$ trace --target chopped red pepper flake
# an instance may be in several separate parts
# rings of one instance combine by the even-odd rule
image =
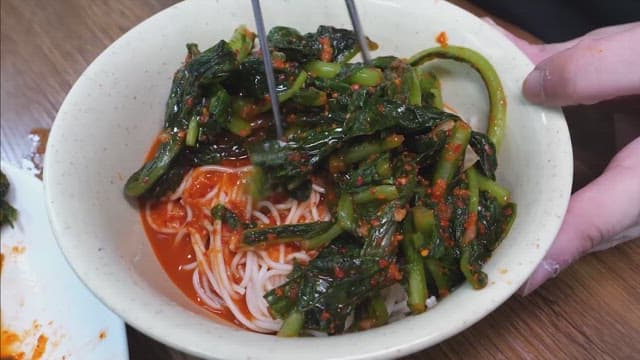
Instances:
[[[357,231],[360,236],[365,236],[368,234],[369,230],[369,224],[368,224],[365,222],[364,222],[358,227]]]
[[[288,160],[292,162],[300,162],[301,158],[302,160],[302,155],[298,152],[291,152],[288,156]]]
[[[437,179],[431,189],[431,192],[433,200],[438,201],[444,199],[445,194],[447,185],[446,181],[443,179]]]
[[[282,59],[276,57],[272,59],[272,64],[274,69],[284,69],[287,67],[287,63]]]
[[[329,38],[325,36],[323,36],[318,39],[318,40],[322,47],[320,58],[323,62],[328,62],[332,61],[333,55],[333,49],[331,45],[331,42]]]
[[[485,234],[486,232],[486,227],[482,222],[478,222],[478,232],[481,234]]]
[[[448,37],[446,32],[443,31],[439,33],[436,38],[436,42],[443,48],[448,46]]]
[[[399,269],[397,265],[398,264],[392,263],[389,267],[388,278],[392,280],[396,280],[398,281],[402,279],[402,274]]]
[[[170,135],[165,132],[164,132],[159,135],[159,141],[161,142],[165,142],[169,141],[170,137]]]
[[[287,117],[287,121],[290,123],[294,123],[298,118],[299,117],[294,114],[289,114]]]
[[[407,210],[404,208],[396,208],[394,211],[394,220],[397,222],[401,222],[405,217],[407,213]]]

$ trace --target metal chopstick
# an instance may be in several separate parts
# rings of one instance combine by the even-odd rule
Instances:
[[[371,58],[369,52],[367,41],[363,31],[357,10],[355,5],[354,0],[345,0],[346,5],[349,13],[354,32],[356,33],[357,37],[361,50],[361,52],[364,63],[369,65],[371,62]]]
[[[279,106],[279,102],[277,97],[275,79],[273,68],[265,31],[263,18],[260,6],[259,0],[252,0],[252,4],[260,46],[262,52],[270,99],[272,107],[273,116],[276,127],[276,133],[278,140],[283,136],[283,131]]]
[[[278,99],[277,97],[275,79],[270,52],[268,46],[262,13],[259,0],[252,0],[252,4],[260,46],[263,55],[263,59],[267,80],[269,95],[272,107],[273,116],[276,127],[276,134],[278,139],[282,138],[283,131]],[[353,28],[358,40],[363,60],[365,64],[370,64],[371,62],[368,46],[354,1],[355,0],[345,0]]]

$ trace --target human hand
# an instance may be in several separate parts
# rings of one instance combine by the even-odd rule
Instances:
[[[583,104],[588,105],[626,95],[640,94],[640,22],[597,29],[579,38],[562,43],[533,45],[515,36],[503,29],[499,28],[512,42],[530,58],[535,65],[534,70],[528,75],[523,84],[523,94],[530,101],[538,104],[552,106],[562,106]]]
[[[640,22],[599,29],[580,38],[557,44],[533,45],[500,28],[503,33],[532,60],[536,67],[523,82],[523,94],[531,102],[543,105],[558,106],[589,104],[622,96],[640,94],[640,35]],[[602,175],[572,195],[564,220],[554,242],[541,263],[521,289],[521,294],[528,295],[548,279],[557,275],[560,271],[585,254],[607,248],[628,240],[640,237],[640,136],[619,152],[611,161]],[[636,118],[640,122],[640,112]]]

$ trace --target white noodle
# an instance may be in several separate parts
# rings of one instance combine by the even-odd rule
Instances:
[[[274,207],[278,210],[286,210],[291,209],[295,202],[296,201],[292,199],[288,199],[285,203],[279,204],[275,204]]]
[[[193,170],[191,170],[185,177],[178,188],[176,190],[169,198],[169,200],[176,200],[182,197],[183,195],[184,189],[190,185],[191,183]]]
[[[300,251],[301,252],[295,252],[290,254],[286,256],[285,261],[287,263],[291,263],[295,258],[295,260],[303,263],[307,263],[309,262],[311,258],[304,252]]]
[[[200,299],[207,305],[215,309],[221,310],[222,304],[222,300],[218,298],[218,297],[211,293],[208,293],[204,290],[209,286],[203,285],[201,281],[200,276],[198,269],[195,269],[193,273],[192,279],[192,283],[197,294]]]
[[[293,215],[294,215],[298,207],[298,203],[297,200],[293,200],[293,203],[290,209],[289,215],[287,217],[285,221],[285,224],[291,224],[292,222]]]
[[[311,211],[312,217],[314,221],[319,221],[320,218],[318,212],[317,207],[313,206],[312,208],[311,206]]]
[[[233,200],[237,200],[235,199],[239,196],[238,195],[239,186],[234,186],[230,194],[229,198]]]
[[[215,292],[222,298],[225,304],[231,311],[237,320],[250,329],[259,332],[270,332],[270,329],[257,326],[244,316],[244,315],[237,307],[231,297],[231,295],[224,286],[220,286],[219,282],[222,277],[219,271],[221,269],[215,265],[216,256],[212,256],[211,259],[215,259],[212,263],[217,271],[212,272],[208,267],[207,262],[203,253],[203,249],[202,240],[198,234],[194,232],[191,232],[192,243],[200,266],[204,268],[208,279],[210,283],[214,288]],[[220,237],[215,236],[216,240],[216,246],[220,245],[219,244]],[[223,274],[226,275],[226,270]],[[218,220],[216,223],[220,223]]]
[[[199,171],[210,171],[226,173],[233,173],[236,171],[232,168],[216,165],[206,165],[198,168]]]
[[[246,172],[252,170],[252,166],[248,166],[237,168],[233,168],[216,165],[206,165],[198,168],[198,170],[203,171],[210,171],[226,173],[239,173]]]
[[[210,283],[213,287],[216,293],[222,296],[223,293],[214,275],[209,267],[208,263],[204,255],[204,247],[201,238],[196,234],[195,236],[191,236],[192,245],[198,262],[199,267],[204,271],[206,276]]]
[[[229,296],[235,299],[239,298],[239,295],[231,284],[226,271],[226,265],[224,259],[224,252],[222,246],[222,224],[220,220],[216,220],[214,223],[214,231],[209,234],[213,237],[214,245],[209,257],[215,269],[214,274],[216,274],[219,281],[223,288],[227,291]]]
[[[279,263],[273,261],[269,256],[266,251],[257,251],[257,252],[267,265],[272,268],[287,271],[291,271],[293,267],[291,264]]]
[[[178,233],[175,237],[172,246],[173,244],[173,247],[177,246],[178,244],[187,233],[188,231],[186,227],[182,227]]]
[[[247,201],[245,209],[245,216],[246,218],[250,218],[253,208],[253,200],[251,196],[247,196]]]
[[[250,296],[251,301],[247,301],[247,306],[252,314],[259,319],[265,320],[269,320],[270,318],[266,304],[262,301],[259,296],[254,296],[263,292],[263,288],[259,285],[264,282],[264,278],[268,271],[267,266],[262,265],[258,271],[254,273],[251,279],[247,288],[247,292],[253,296]]]
[[[265,215],[258,211],[253,211],[252,215],[255,217],[264,224],[269,224],[270,222],[269,218]]]
[[[241,168],[235,168],[235,171],[238,172],[247,172],[253,170],[253,167],[249,165],[250,166],[239,167]]]
[[[312,190],[314,190],[314,191],[322,194],[326,193],[326,189],[314,183],[312,185]]]
[[[204,219],[201,223],[202,226],[210,233],[214,231],[214,228],[212,224],[208,220]]]
[[[193,211],[189,206],[185,206],[186,212],[187,213],[187,217],[185,223],[187,223],[193,219]]]
[[[282,321],[278,320],[269,319],[267,320],[255,319],[253,320],[256,325],[266,329],[270,332],[274,332],[278,331],[281,327],[282,325]]]
[[[302,203],[292,198],[280,203],[261,201],[253,208],[253,199],[247,194],[244,186],[234,186],[230,192],[225,192],[219,183],[200,199],[186,199],[182,197],[185,191],[193,182],[193,177],[196,172],[217,172],[223,174],[241,173],[251,171],[253,167],[232,168],[216,165],[208,165],[191,170],[185,177],[178,188],[169,198],[166,210],[169,214],[179,202],[185,208],[186,220],[176,228],[157,225],[152,220],[150,203],[146,204],[145,213],[147,222],[154,231],[169,234],[175,234],[174,244],[179,243],[188,234],[197,261],[180,266],[182,270],[193,271],[192,282],[197,295],[206,306],[216,309],[226,307],[241,324],[252,330],[259,332],[276,332],[281,326],[283,321],[272,318],[266,301],[263,297],[265,293],[286,282],[288,273],[293,270],[293,262],[307,264],[312,257],[303,250],[287,254],[287,248],[283,243],[278,246],[277,261],[272,260],[267,251],[254,249],[231,252],[233,257],[228,267],[225,257],[229,254],[226,247],[231,236],[225,233],[223,242],[222,222],[218,220],[211,222],[207,218],[193,224],[194,210],[209,215],[210,208],[217,204],[225,204],[231,200],[245,204],[244,218],[266,224],[292,224],[304,221],[330,220],[331,216],[325,208],[319,208],[320,199],[327,190],[318,184],[312,184],[312,190],[308,199]],[[244,301],[250,314],[248,318],[238,307],[236,301]],[[208,232],[207,237],[202,237],[193,225],[201,225]],[[268,209],[267,215],[259,210]],[[204,247],[208,243],[208,250]]]
[[[217,295],[213,289],[211,284],[207,281],[207,277],[204,275],[200,274],[200,280],[202,285],[202,289],[207,296],[211,299],[215,299],[216,302],[220,304],[221,308],[224,304],[224,301]]]
[[[276,270],[269,270],[265,279],[266,281],[266,290],[268,291],[274,288],[283,284],[286,280],[286,276],[289,272],[288,271]]]
[[[300,204],[300,206],[298,206],[292,217],[290,222],[288,223],[298,223],[300,219],[300,217],[306,209],[307,202],[304,203]]]
[[[170,228],[157,225],[152,219],[151,214],[151,202],[147,202],[145,206],[145,216],[146,220],[149,225],[154,231],[166,234],[174,234],[179,232],[181,228]]]
[[[188,271],[196,269],[198,265],[197,261],[195,261],[193,262],[185,265],[181,265],[180,268],[180,270]]]
[[[219,186],[215,186],[202,200],[204,202],[214,199],[214,197],[218,194],[219,188]],[[212,205],[214,205],[213,203]]]
[[[276,222],[276,225],[281,225],[281,221],[280,214],[272,203],[268,201],[260,201],[258,204],[258,208],[267,207],[270,211]]]
[[[245,252],[246,256],[245,268],[242,283],[241,281],[240,286],[247,288],[248,285],[252,278],[252,275],[257,271],[258,267],[258,259],[253,251]]]
[[[244,263],[246,264],[246,260],[245,253],[243,252],[237,252],[232,260],[231,265],[230,263],[232,274],[236,276],[241,276],[241,272],[238,268],[238,265]]]
[[[316,337],[328,337],[329,335],[325,332],[314,330],[307,329],[303,331],[305,332],[303,333]]]

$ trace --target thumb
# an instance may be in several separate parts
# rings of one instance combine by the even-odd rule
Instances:
[[[621,31],[603,36],[582,38],[572,46],[553,55],[540,62],[527,77],[523,85],[523,91],[526,98],[532,102],[544,105],[559,106],[582,104],[590,104],[620,96],[640,93],[640,59],[637,55],[640,50],[640,22]]]
[[[481,19],[500,32],[519,48],[534,64],[538,64],[547,58],[561,51],[565,50],[574,46],[581,41],[585,39],[593,39],[609,37],[617,33],[623,32],[640,26],[640,22],[630,23],[618,25],[599,28],[588,33],[581,37],[564,42],[545,44],[532,44],[523,39],[518,37],[496,23],[489,17],[482,17]]]
[[[542,262],[538,266],[520,292],[524,295],[529,294],[548,279],[557,275],[560,271],[583,255],[595,249],[606,248],[609,241],[617,242],[623,233],[626,240],[640,235],[638,231],[640,223],[640,158],[640,136],[620,151],[611,162],[603,174],[588,185],[574,194],[571,198],[565,218],[553,244]],[[635,233],[630,236],[630,231]]]

